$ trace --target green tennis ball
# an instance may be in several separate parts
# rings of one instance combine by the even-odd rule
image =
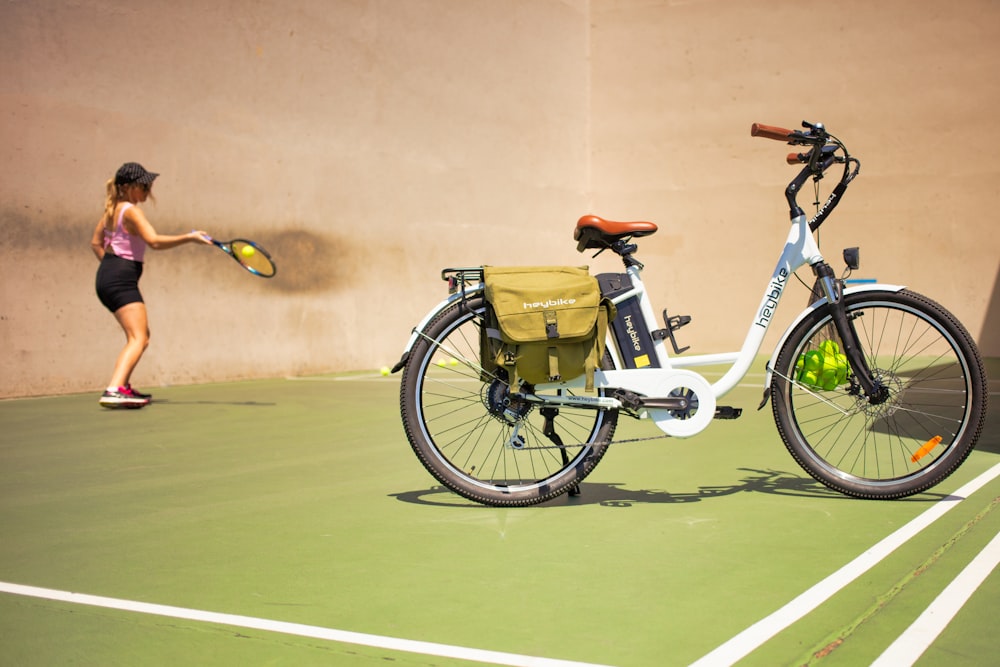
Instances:
[[[834,356],[840,352],[839,344],[832,340],[824,340],[819,346],[819,350],[826,356]]]
[[[805,354],[804,367],[806,371],[817,372],[821,370],[823,366],[823,354],[815,349]]]
[[[243,257],[248,258],[252,257],[256,253],[255,247],[247,245],[242,248],[240,252]]]
[[[837,372],[838,384],[846,382],[848,370],[848,364],[846,356],[842,354],[836,354],[835,359]]]
[[[801,374],[799,379],[803,384],[810,385],[818,385],[818,379],[816,371],[804,370]]]
[[[830,368],[823,371],[818,383],[823,389],[828,391],[836,388],[838,383],[837,380],[837,372],[835,368]]]

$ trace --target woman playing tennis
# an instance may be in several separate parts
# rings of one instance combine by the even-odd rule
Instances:
[[[130,162],[122,165],[106,186],[107,195],[104,212],[94,231],[91,246],[100,263],[96,278],[96,290],[101,303],[112,313],[126,334],[126,343],[117,358],[109,386],[100,399],[100,405],[109,408],[141,408],[150,402],[151,396],[137,391],[130,384],[131,375],[148,345],[150,336],[146,308],[137,284],[143,270],[144,255],[147,247],[162,250],[193,242],[211,245],[204,231],[195,231],[181,235],[162,235],[156,232],[138,205],[149,198],[152,185],[158,174],[150,172],[137,163]]]

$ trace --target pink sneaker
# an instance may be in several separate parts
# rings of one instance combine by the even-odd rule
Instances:
[[[126,384],[124,388],[134,396],[152,402],[153,395],[149,394],[143,393],[133,388],[130,384]]]
[[[131,408],[129,409],[141,408],[149,403],[149,399],[138,396],[129,387],[120,387],[116,390],[106,390],[100,398],[99,403],[102,407],[111,408]]]

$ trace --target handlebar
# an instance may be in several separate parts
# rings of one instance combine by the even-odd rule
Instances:
[[[857,159],[849,155],[843,143],[828,132],[822,123],[811,123],[803,121],[802,125],[805,130],[790,130],[785,128],[755,123],[751,127],[751,136],[781,141],[794,146],[808,146],[809,150],[803,153],[791,153],[786,156],[786,162],[791,165],[804,165],[800,173],[792,180],[785,192],[789,205],[792,218],[804,214],[796,202],[796,196],[809,177],[816,181],[823,178],[825,171],[835,164],[844,164],[844,172],[826,202],[809,222],[809,227],[815,231],[826,219],[841,199],[849,184],[859,172],[860,164]]]
[[[793,139],[794,131],[774,126],[770,126],[757,123],[753,123],[751,129],[751,137],[761,137],[780,141],[789,142]]]

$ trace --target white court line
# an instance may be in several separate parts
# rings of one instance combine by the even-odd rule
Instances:
[[[989,544],[944,590],[904,633],[900,635],[872,665],[872,667],[900,667],[913,665],[953,619],[972,595],[992,572],[1000,562],[1000,532]]]
[[[1000,463],[990,469],[891,534],[849,563],[768,616],[752,625],[692,664],[692,667],[716,667],[733,664],[800,619],[887,557],[897,548],[909,540],[982,487],[1000,475]]]
[[[253,629],[384,649],[513,667],[608,667],[595,664],[506,653],[367,634],[245,616],[205,611],[126,600],[0,582],[0,592],[31,597],[146,614]]]
[[[44,599],[279,633],[404,652],[516,667],[603,667],[594,664],[521,655],[353,632],[272,620],[82,594],[10,583],[0,581],[0,592]],[[854,560],[774,613],[750,627],[693,664],[708,666],[730,665],[743,658],[776,634],[808,613],[972,494],[1000,475],[999,463],[883,540]],[[959,601],[962,591],[967,590],[975,576],[985,577],[1000,559],[1000,537],[999,535],[939,598],[942,602],[960,607],[971,592]],[[927,632],[919,623],[937,605],[937,600],[906,633]]]

